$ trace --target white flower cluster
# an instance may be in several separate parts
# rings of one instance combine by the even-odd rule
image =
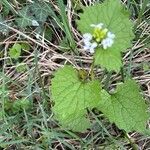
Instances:
[[[107,28],[102,29],[103,24],[101,23],[100,23],[96,25],[95,24],[91,24],[91,27],[94,27],[95,29],[99,29],[100,33],[101,32],[103,33],[101,34],[106,33],[106,35],[104,39],[102,39],[100,43],[99,43],[94,40],[93,39],[93,35],[91,33],[87,33],[83,34],[84,50],[89,51],[87,52],[93,53],[95,52],[95,48],[99,46],[101,46],[104,48],[102,49],[107,49],[107,48],[112,46],[114,42],[115,35],[109,31],[108,30]]]
[[[108,31],[107,36],[105,39],[103,39],[101,43],[104,49],[108,49],[106,48],[111,47],[114,42],[115,35],[113,33],[109,32]]]
[[[90,33],[86,33],[83,35],[84,49],[85,50],[91,52],[89,53],[94,53],[95,49],[96,48],[98,44],[95,42],[92,43],[91,41],[92,39],[92,35]]]

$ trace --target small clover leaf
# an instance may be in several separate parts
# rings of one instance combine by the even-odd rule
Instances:
[[[25,63],[17,63],[16,70],[18,72],[25,72],[27,69],[27,64]]]
[[[22,42],[21,47],[24,51],[29,51],[30,49],[30,45],[27,43],[23,43]]]
[[[9,53],[10,57],[14,59],[18,59],[20,57],[21,53],[21,48],[22,48],[20,44],[14,44],[12,48],[9,49]]]
[[[111,95],[110,95],[105,91],[104,90],[101,92],[102,100],[99,102],[98,109],[104,113],[104,114],[110,121],[115,123],[120,129],[124,129],[126,132],[135,131],[143,132],[146,128],[146,121],[148,120],[147,107],[144,101],[144,100],[139,92],[139,88],[134,80],[128,79],[130,80],[126,80],[124,84],[119,85],[115,93]]]
[[[100,97],[100,91],[101,89],[98,81],[97,80],[87,81],[84,82],[85,76],[80,79],[79,74],[77,70],[70,66],[65,66],[64,68],[60,69],[56,72],[55,76],[52,80],[52,84],[51,88],[52,98],[55,103],[54,108],[53,106],[53,111],[56,116],[58,120],[62,125],[71,129],[74,130],[74,126],[76,123],[76,129],[78,129],[77,131],[82,130],[83,128],[81,124],[78,124],[82,119],[87,121],[86,116],[86,108],[93,108],[97,106],[97,104],[101,98]],[[87,126],[89,126],[88,123]]]
[[[85,7],[82,14],[80,14],[80,20],[77,20],[78,29],[80,30],[83,35],[87,33],[90,33],[93,37],[92,42],[97,42],[97,46],[96,48],[94,47],[96,51],[94,55],[95,65],[101,65],[101,67],[105,68],[109,71],[113,70],[117,72],[119,71],[121,66],[122,66],[121,58],[121,54],[120,53],[125,51],[131,46],[131,42],[134,37],[134,35],[132,31],[133,27],[133,23],[129,20],[129,13],[122,5],[119,0],[104,0],[106,1],[102,4],[98,4],[93,6]],[[92,47],[88,47],[90,44],[90,43],[86,41],[86,49],[87,47],[90,49]],[[113,35],[114,36],[109,36],[109,35]],[[93,48],[92,51],[93,53]]]

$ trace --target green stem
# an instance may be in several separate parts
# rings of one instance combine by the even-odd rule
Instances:
[[[125,136],[128,140],[130,144],[131,145],[133,150],[138,150],[138,147],[135,143],[125,131],[123,131],[123,132]]]
[[[104,88],[107,92],[109,86],[109,82],[111,78],[112,72],[113,71],[109,72],[108,73],[104,84]]]
[[[129,59],[129,65],[127,73],[128,77],[131,77],[132,64],[133,52],[133,50],[131,48]]]
[[[41,86],[42,90],[42,92],[44,99],[43,104],[45,104],[47,98],[46,95],[44,86],[42,82],[42,78],[39,70],[38,63],[38,52],[36,47],[35,52],[35,56],[34,54],[35,60],[35,74],[37,71],[37,73],[39,77],[39,82]]]
[[[123,83],[125,79],[124,73],[124,70],[122,66],[121,71],[121,76]]]
[[[90,73],[91,80],[95,79],[94,78],[94,59],[91,65],[89,75]]]
[[[11,10],[14,15],[18,15],[18,13],[13,7],[7,0],[2,0],[2,4],[7,8]]]
[[[40,72],[39,73],[39,68],[37,68],[38,75],[39,77],[39,81],[42,89],[44,100],[43,102],[45,105],[47,97],[46,94],[43,82],[42,83],[42,78]]]
[[[144,12],[146,9],[147,5],[149,2],[149,0],[144,0],[146,1],[143,1],[142,7],[139,13],[138,14],[137,22],[135,26],[135,30],[136,29],[138,25],[142,22],[142,17],[143,19],[142,15],[143,17]]]

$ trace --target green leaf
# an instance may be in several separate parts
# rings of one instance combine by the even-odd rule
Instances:
[[[93,28],[89,25],[94,24],[96,24],[103,23],[105,28],[106,28],[115,35],[115,37],[114,42],[112,46],[106,49],[104,49],[100,47],[96,49],[96,53],[94,55],[95,61],[95,65],[100,65],[105,68],[109,71],[113,70],[117,72],[119,71],[122,65],[120,53],[125,51],[131,46],[131,42],[134,37],[134,35],[132,31],[133,27],[133,23],[129,20],[129,13],[125,8],[120,2],[120,0],[105,0],[105,2],[101,4],[98,4],[93,6],[85,7],[83,11],[84,11],[83,14],[80,14],[80,20],[77,20],[78,29],[80,30],[82,34],[87,33],[93,33]]]
[[[1,14],[0,15],[0,23],[4,23],[4,20]],[[3,25],[0,24],[0,31],[1,33],[3,29]]]
[[[0,97],[4,97],[2,96],[7,97],[9,95],[9,91],[6,86],[3,88],[3,85],[0,85]],[[1,74],[0,74],[1,77],[3,75]]]
[[[2,119],[4,115],[4,110],[3,112],[0,108],[0,121]]]
[[[68,44],[68,39],[66,37],[62,37],[64,38],[60,41],[59,46],[60,46],[60,50],[64,52],[69,51],[70,51],[70,48]]]
[[[9,31],[9,29],[4,25],[6,25],[6,21],[5,20],[0,13],[0,33],[4,34],[2,35],[7,35]],[[4,39],[3,38],[0,40],[0,41]]]
[[[17,63],[16,70],[18,72],[25,72],[27,69],[27,64],[25,63]]]
[[[144,72],[149,71],[150,69],[150,64],[146,62],[143,62],[143,68]]]
[[[146,128],[146,121],[148,120],[147,107],[139,91],[139,87],[138,86],[134,80],[126,80],[124,84],[119,85],[115,93],[111,95],[110,95],[105,91],[103,89],[101,97],[103,98],[100,102],[98,106],[98,109],[103,112],[106,117],[112,122],[113,122],[121,129],[123,129],[128,132],[132,131],[136,131],[143,132]]]
[[[22,109],[26,109],[26,110],[30,108],[31,106],[31,101],[29,99],[23,98],[19,100],[16,100],[13,104],[12,110],[14,113],[24,110]]]
[[[44,36],[46,40],[51,41],[52,39],[53,32],[51,28],[47,27],[45,27],[44,32]]]
[[[68,110],[65,108],[64,110],[62,105],[62,108],[60,108],[60,105],[55,105],[53,109],[54,114],[55,112],[55,117],[63,127],[65,127],[77,132],[81,132],[86,131],[87,128],[90,128],[91,125],[89,120],[90,119],[86,118],[86,112],[87,114],[86,110],[77,111],[72,113],[69,113],[68,115]]]
[[[121,53],[116,52],[118,51],[114,51],[100,50],[102,51],[97,50],[95,54],[95,63],[96,65],[101,64],[102,69],[103,68],[105,68],[109,71],[112,71],[113,70],[117,72],[121,71],[120,70],[121,65],[122,67],[122,60]]]
[[[15,20],[17,24],[20,28],[24,28],[28,26],[32,26],[32,20],[34,20],[33,14],[32,16],[30,13],[30,11],[29,6],[25,6],[27,7],[23,7],[18,13],[19,17],[18,16]]]
[[[31,9],[33,13],[34,14],[36,19],[41,22],[44,23],[49,15],[50,15],[50,9],[49,5],[45,2],[36,2],[31,5]]]
[[[3,8],[3,16],[6,17],[9,15],[10,9],[4,5]]]
[[[49,41],[53,40],[52,39],[53,32],[51,28],[48,26],[41,26],[37,27],[35,31],[36,33],[36,38],[38,39],[39,34],[40,36],[44,36],[45,39]]]
[[[68,18],[66,12],[66,5],[65,5],[63,0],[59,0],[57,1],[58,5],[58,6],[60,10],[60,12],[61,16],[60,14],[63,24],[64,30],[66,35],[67,41],[69,41],[68,45],[73,49],[75,49],[76,45],[72,32],[69,24]]]
[[[30,45],[27,43],[22,43],[21,46],[23,50],[28,51],[30,50]]]
[[[6,111],[7,111],[11,109],[13,104],[13,102],[11,100],[7,99],[5,99],[5,104],[4,102],[5,110]]]
[[[64,68],[60,69],[56,72],[55,76],[52,80],[52,84],[51,88],[52,98],[55,103],[53,110],[56,117],[64,127],[68,127],[70,129],[75,130],[74,124],[75,125],[76,123],[76,130],[77,128],[79,132],[83,129],[82,124],[78,124],[82,119],[86,122],[88,122],[86,118],[86,108],[91,108],[96,107],[100,99],[100,91],[101,89],[98,81],[97,80],[87,81],[82,81],[79,76],[79,72],[75,69],[70,66],[65,66]]]
[[[10,57],[14,59],[18,59],[20,57],[21,53],[21,45],[19,44],[14,44],[12,48],[9,49],[9,53]]]

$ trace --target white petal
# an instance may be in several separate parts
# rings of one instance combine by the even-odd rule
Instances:
[[[104,39],[102,40],[102,44],[104,49],[107,49],[107,47],[111,47],[114,42],[113,39],[109,38]]]
[[[114,34],[110,32],[108,32],[107,35],[108,38],[114,39],[115,38],[115,34]]]
[[[104,49],[107,49],[107,40],[105,39],[103,39],[101,43]]]
[[[107,39],[108,45],[110,48],[114,42],[113,39],[109,39],[111,38]]]
[[[106,41],[107,39],[107,44],[108,46],[112,44],[113,43],[112,39],[107,38]]]
[[[107,45],[103,45],[103,48],[106,49],[107,49]]]
[[[90,40],[89,41],[92,39],[92,35],[90,33],[87,33],[83,34],[83,39],[88,40],[86,41]]]
[[[91,44],[91,48],[96,48],[98,44],[95,42]]]
[[[103,23],[98,23],[100,24],[92,24],[89,26],[94,27],[101,29],[103,25]]]
[[[106,43],[106,39],[103,39],[101,43],[104,44]]]
[[[88,49],[89,51],[90,47],[85,45],[83,48],[83,49],[87,51]]]
[[[90,47],[91,46],[91,42],[89,41],[84,40],[84,44],[85,46],[89,46]]]
[[[107,32],[109,30],[106,28],[102,31]]]
[[[91,47],[89,51],[90,51],[90,52],[92,55],[95,51],[95,49]]]
[[[106,39],[104,39],[102,40],[102,44],[104,49],[108,49],[107,48],[109,45],[107,37]]]
[[[96,27],[96,25],[94,24],[89,25],[92,27]]]
[[[89,40],[85,39],[83,39],[83,41],[85,45],[89,45],[91,42]]]
[[[103,24],[104,23],[99,23],[96,27],[100,29],[102,28]]]
[[[106,44],[102,44],[104,49],[107,49],[108,46]]]

